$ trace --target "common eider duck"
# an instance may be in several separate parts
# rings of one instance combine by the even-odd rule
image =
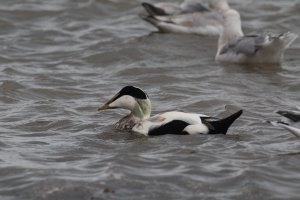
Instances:
[[[174,111],[158,114],[150,118],[151,112],[151,103],[147,94],[140,88],[133,86],[127,86],[123,88],[109,100],[98,108],[98,111],[120,108],[126,109],[131,111],[131,113],[120,120],[115,124],[115,128],[123,130],[128,130],[148,136],[154,136],[168,134],[175,134],[179,135],[190,134],[190,135],[197,134],[226,134],[228,129],[235,120],[242,114],[242,110],[239,111],[223,119],[218,119],[201,114],[189,113]]]
[[[269,33],[255,34],[244,35],[241,26],[241,20],[240,15],[235,9],[230,9],[222,13],[224,16],[224,27],[219,37],[218,44],[218,48],[217,53],[215,58],[217,62],[227,63],[248,64],[259,63],[280,64],[283,58],[283,55],[285,51],[293,42],[297,37],[296,34],[289,32],[278,34]]]

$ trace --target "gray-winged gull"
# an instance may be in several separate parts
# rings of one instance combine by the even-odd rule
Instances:
[[[172,3],[156,3],[158,4],[142,3],[142,4],[148,14],[147,16],[143,17],[144,19],[156,27],[162,32],[185,33],[189,34],[212,35],[218,35],[221,33],[223,26],[223,20],[222,11],[230,8],[226,0],[208,0],[207,7],[203,1],[195,0],[187,0],[180,4]]]
[[[249,64],[254,63],[279,63],[282,61],[283,55],[285,51],[292,43],[297,37],[297,35],[293,33],[288,32],[280,34],[266,33],[260,34],[256,34],[244,35],[241,27],[241,23],[240,14],[236,10],[230,9],[223,12],[224,16],[224,28],[222,32],[219,37],[217,53],[215,59],[220,62],[231,63]]]

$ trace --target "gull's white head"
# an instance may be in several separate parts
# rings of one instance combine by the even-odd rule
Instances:
[[[241,20],[239,12],[233,9],[229,9],[225,11],[224,10],[224,15],[225,25],[228,24],[234,24],[238,22],[240,23]]]
[[[218,11],[222,13],[225,12],[225,11],[230,9],[229,5],[228,4],[227,0],[209,0],[209,2],[208,3],[210,8]]]
[[[145,119],[150,117],[151,111],[151,103],[147,95],[144,91],[137,87],[131,86],[127,86],[123,88],[115,95],[109,100],[98,108],[98,111],[110,109],[122,108],[125,109],[130,110],[134,116],[141,119]]]
[[[226,33],[226,34],[230,35],[231,39],[232,39],[235,37],[240,37],[244,35],[242,30],[241,23],[241,18],[239,12],[233,9],[230,9],[224,12],[224,30]]]
[[[222,48],[230,42],[244,35],[242,29],[241,24],[241,20],[240,15],[237,11],[233,9],[228,9],[230,10],[227,10],[223,13],[224,17],[224,21],[223,30],[220,35],[218,42],[218,50],[217,54],[219,54]]]

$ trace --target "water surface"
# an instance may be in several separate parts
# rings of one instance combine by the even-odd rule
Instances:
[[[300,63],[299,58],[300,42],[299,38],[286,53],[282,66],[256,65],[252,66],[224,65],[214,62],[217,38],[189,35],[155,33],[155,28],[140,19],[138,15],[143,11],[139,2],[131,0],[53,0],[49,1],[29,0],[1,1],[0,11],[0,198],[4,200],[31,199],[45,200],[56,199],[126,199],[130,200],[153,199],[300,199],[300,141],[286,131],[268,125],[263,121],[281,119],[274,111],[281,109],[292,109],[300,102]],[[233,125],[226,136],[178,136],[144,137],[133,133],[114,130],[113,124],[128,112],[120,110],[97,113],[97,107],[125,85],[136,85],[148,92],[153,105],[153,114],[174,109],[189,112],[197,112],[215,116],[224,111],[224,106],[228,104],[230,109],[243,108],[245,113]],[[284,1],[235,0],[229,3],[241,12],[245,33],[260,30],[299,32],[300,23],[299,18],[300,2],[296,0]]]

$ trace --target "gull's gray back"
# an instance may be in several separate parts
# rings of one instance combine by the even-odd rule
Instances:
[[[253,55],[264,45],[267,34],[263,34],[261,35],[246,35],[235,40],[226,45],[221,49],[220,54],[232,53],[237,54]]]

